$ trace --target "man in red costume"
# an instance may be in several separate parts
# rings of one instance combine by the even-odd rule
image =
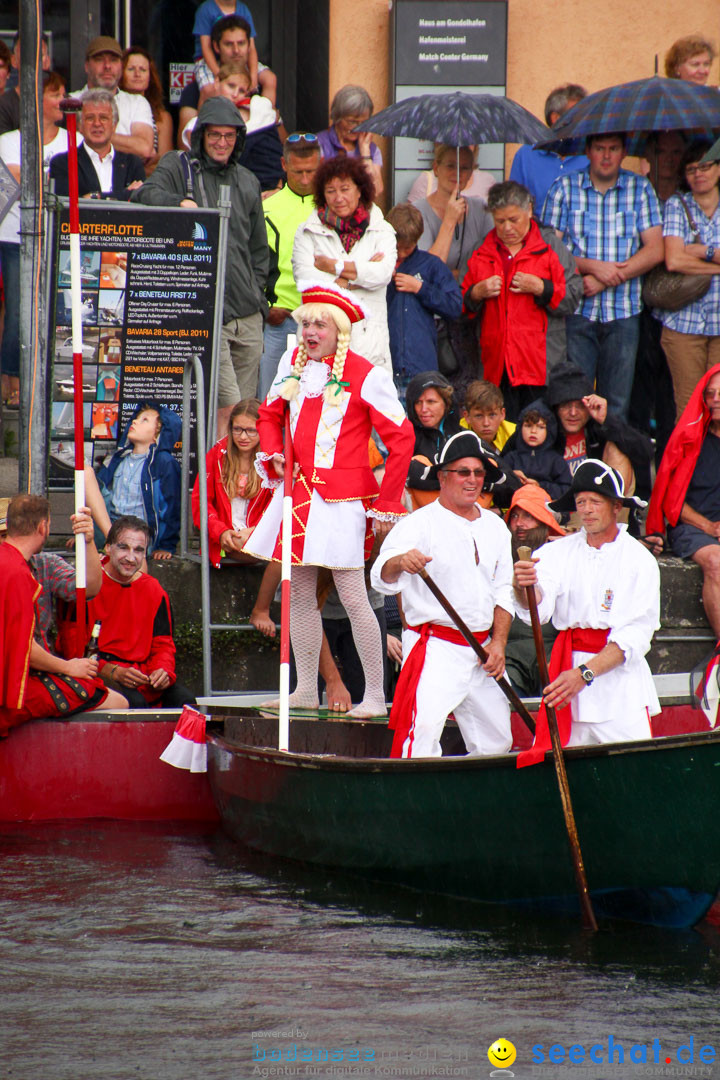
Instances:
[[[42,589],[29,568],[28,559],[42,550],[50,531],[50,507],[47,499],[32,495],[18,495],[8,506],[7,538],[0,548],[0,732],[4,737],[12,727],[34,718],[66,716],[76,712],[103,708],[127,708],[127,702],[119,693],[108,691],[97,676],[98,664],[96,660],[79,658],[64,659],[49,652],[34,640],[37,601]]]
[[[119,688],[127,698],[131,708],[146,708],[150,705],[179,709],[185,703],[193,704],[195,700],[191,692],[175,680],[175,647],[172,635],[172,618],[169,598],[157,580],[141,570],[151,537],[149,526],[139,518],[124,515],[111,525],[106,544],[107,556],[103,561],[103,581],[99,594],[88,604],[88,629],[97,621],[101,624],[99,640],[100,674],[105,683]]]
[[[703,601],[706,614],[716,636],[720,639],[720,365],[714,365],[698,383],[667,444],[651,497],[646,526],[647,533],[663,533],[667,520],[669,540],[675,555],[695,561],[703,571]]]
[[[299,348],[285,353],[258,422],[262,453],[256,456],[256,467],[265,471],[265,485],[277,488],[268,509],[244,548],[261,559],[281,559],[279,530],[282,516],[283,432],[285,412],[289,409],[296,474],[293,486],[292,597],[290,608],[290,633],[299,680],[290,705],[313,708],[318,706],[317,677],[323,629],[316,596],[318,566],[330,568],[340,600],[348,615],[365,678],[364,700],[349,713],[358,718],[386,714],[381,632],[368,600],[363,567],[375,534],[382,538],[405,512],[402,496],[415,438],[389,374],[349,349],[351,325],[365,317],[362,309],[351,295],[336,287],[312,286],[302,290],[303,305],[292,313],[302,332]],[[389,451],[380,492],[369,463],[368,446],[372,428],[376,429]]]

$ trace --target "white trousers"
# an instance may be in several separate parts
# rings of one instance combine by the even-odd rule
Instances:
[[[649,739],[652,737],[652,732],[647,707],[622,719],[610,720],[603,722],[581,722],[573,719],[568,746],[584,746]]]
[[[414,723],[403,746],[402,756],[410,758],[441,756],[440,738],[448,715],[453,713],[464,740],[469,755],[486,756],[508,753],[512,745],[509,703],[493,678],[485,673],[474,651],[468,646],[455,644],[431,637],[428,641],[425,662],[417,688],[417,711]],[[406,658],[419,635],[406,630],[403,634],[403,651]]]

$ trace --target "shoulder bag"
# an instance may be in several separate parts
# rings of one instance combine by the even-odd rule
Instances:
[[[701,298],[708,292],[712,282],[712,275],[689,274],[669,270],[664,262],[652,268],[645,278],[642,289],[642,298],[645,305],[652,308],[658,308],[670,311],[676,311]],[[694,242],[699,242],[700,232],[684,199],[678,196],[686,214]]]

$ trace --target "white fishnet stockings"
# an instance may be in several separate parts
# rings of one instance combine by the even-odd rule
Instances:
[[[333,578],[340,599],[350,619],[354,642],[365,674],[365,691],[363,701],[347,714],[356,717],[386,715],[381,631],[368,599],[362,569],[333,570]],[[322,624],[316,593],[318,568],[313,566],[293,566],[292,571],[290,621],[290,632],[297,673],[297,688],[290,697],[290,706],[298,708],[317,708],[319,703],[317,691],[318,666],[322,641]]]
[[[289,700],[290,707],[317,708],[319,704],[317,683],[319,660],[322,642],[322,629],[321,614],[318,608],[316,592],[318,567],[312,566],[293,566],[291,573],[290,632],[297,674],[297,686]]]
[[[362,569],[333,570],[333,578],[340,599],[350,619],[354,642],[361,662],[365,678],[365,689],[363,701],[347,714],[355,717],[386,715],[384,692],[384,675],[381,631],[376,617],[369,602]]]

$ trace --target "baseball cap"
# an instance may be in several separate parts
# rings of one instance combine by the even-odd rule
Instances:
[[[113,38],[109,36],[98,36],[89,43],[86,50],[86,60],[94,56],[103,53],[111,53],[119,58],[122,58],[123,52],[119,43]]]

